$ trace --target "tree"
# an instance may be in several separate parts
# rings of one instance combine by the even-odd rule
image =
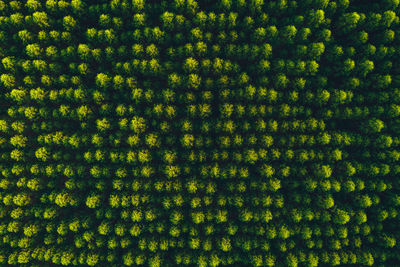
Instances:
[[[251,11],[253,14],[256,13],[261,12],[262,8],[264,4],[264,0],[251,0],[249,4],[249,7]]]
[[[366,77],[368,73],[372,72],[374,69],[374,65],[373,61],[367,60],[365,60],[359,64],[357,69],[360,74],[364,77]]]
[[[318,59],[325,51],[325,46],[323,42],[318,42],[320,43],[312,43],[308,48],[308,54],[311,58],[316,59]]]
[[[46,13],[44,12],[35,12],[32,14],[33,20],[33,22],[37,24],[38,26],[42,28],[46,28],[50,26],[49,21],[49,20]]]
[[[363,123],[363,129],[365,133],[378,133],[382,131],[382,130],[385,126],[384,122],[378,119],[374,118],[372,118]]]
[[[77,26],[77,22],[76,21],[73,17],[68,15],[63,18],[63,24],[64,28],[68,31],[73,31],[76,26]]]
[[[289,80],[286,76],[286,75],[282,73],[276,76],[275,86],[279,88],[286,88],[289,84]]]
[[[335,224],[339,224],[343,225],[350,221],[350,215],[345,211],[340,209],[336,209],[336,210],[333,214],[333,221]]]
[[[47,161],[48,160],[50,155],[49,156],[49,152],[48,152],[45,147],[42,147],[37,150],[36,150],[35,154],[37,158],[43,161]]]
[[[232,247],[231,244],[231,240],[228,238],[222,238],[219,243],[220,243],[219,245],[221,250],[225,252],[226,252],[230,251]]]
[[[35,11],[39,9],[40,7],[41,9],[41,3],[35,0],[28,0],[25,5],[30,11]]]
[[[374,264],[374,259],[371,253],[367,252],[363,252],[363,254],[362,252],[360,256],[359,254],[360,261],[358,261],[364,265],[371,266],[375,265]]]
[[[87,6],[86,7],[86,3],[80,0],[72,0],[71,2],[71,6],[74,13],[78,15],[78,14],[82,14],[84,13]]]
[[[389,235],[385,235],[380,239],[382,239],[384,246],[388,248],[393,248],[396,244],[396,239],[393,237],[387,236]]]
[[[306,62],[306,66],[305,71],[310,75],[314,75],[318,72],[319,68],[319,64],[314,60],[311,60]]]
[[[326,195],[328,196],[320,197],[318,199],[318,204],[321,208],[325,209],[329,209],[333,207],[335,202],[334,201],[333,197],[330,195]]]
[[[13,136],[10,140],[10,142],[13,146],[20,147],[24,147],[26,146],[27,138],[21,135],[17,135]]]
[[[190,57],[186,59],[184,65],[183,64],[183,68],[187,73],[191,73],[196,71],[199,64],[198,63],[194,58]]]
[[[110,129],[111,126],[109,122],[106,118],[102,118],[104,119],[98,120],[96,121],[97,127],[97,129],[101,131],[105,131],[109,129]]]
[[[286,256],[286,260],[287,266],[293,267],[297,267],[298,265],[298,259],[291,253],[290,253]]]
[[[111,78],[107,75],[103,73],[100,73],[96,75],[96,83],[99,87],[106,88],[110,85],[111,81]]]
[[[374,145],[375,146],[379,148],[386,149],[392,146],[393,141],[392,137],[387,135],[381,135],[375,140]]]
[[[157,56],[159,52],[158,51],[157,47],[153,44],[152,44],[146,47],[146,53],[149,57],[153,58]]]
[[[115,77],[114,75],[113,81],[113,85],[114,89],[121,90],[123,87],[125,83],[124,78],[120,75],[116,75]]]
[[[99,206],[101,201],[101,200],[99,195],[91,194],[93,195],[88,196],[86,200],[86,206],[93,209]]]
[[[325,18],[325,12],[323,10],[319,9],[317,10],[311,10],[309,13],[309,17],[310,25],[315,25],[317,27],[324,22]]]
[[[2,63],[5,70],[13,72],[15,72],[16,62],[17,64],[15,57],[8,56],[10,57],[6,57],[2,59]]]
[[[187,80],[187,85],[189,88],[196,89],[200,86],[201,82],[201,77],[196,74],[189,74]]]
[[[143,10],[145,6],[145,0],[132,0],[132,7],[134,12],[137,13],[143,11]]]
[[[82,60],[88,61],[91,57],[91,51],[88,45],[84,44],[79,44],[77,50],[77,52],[79,56]]]
[[[381,23],[382,23],[384,27],[388,27],[388,29],[391,25],[396,19],[396,13],[391,10],[388,10],[384,12],[382,16]],[[396,1],[393,1],[394,4]],[[397,5],[398,5],[398,1],[397,0]],[[389,2],[388,0],[387,2]]]
[[[264,42],[266,39],[267,33],[265,28],[262,27],[258,27],[254,32],[252,36],[252,38],[255,42],[260,44]]]
[[[374,76],[375,83],[377,88],[380,89],[384,89],[388,87],[392,83],[392,79],[390,75],[382,75],[378,74]]]
[[[87,255],[86,263],[90,266],[94,266],[98,263],[99,259],[99,255],[97,254],[91,253]]]
[[[329,165],[318,165],[320,166],[316,166],[316,168],[314,170],[315,175],[320,178],[322,179],[325,178],[329,178],[331,176],[332,172],[332,170]]]
[[[168,30],[173,30],[174,26],[174,21],[173,23],[174,17],[175,15],[173,13],[166,11],[161,15],[161,20],[163,24],[163,27]],[[196,14],[196,16],[201,16],[198,14]]]
[[[19,28],[23,25],[24,17],[21,13],[18,12],[18,13],[11,14],[9,18],[9,23],[13,26],[17,28]]]
[[[1,74],[0,79],[3,84],[6,88],[10,88],[15,87],[16,83],[15,77],[13,75],[9,74]]]
[[[33,37],[34,38],[32,34],[28,31],[26,30],[22,30],[18,32],[18,36],[20,40],[21,40],[24,45],[26,45],[30,43],[30,42],[33,41]]]
[[[174,73],[173,73],[168,76],[168,84],[171,88],[176,89],[174,88],[179,88],[179,87],[181,84],[181,78],[178,74]]]
[[[268,177],[268,178],[273,176],[275,172],[275,170],[272,166],[268,165],[265,164],[262,168],[261,170],[261,174],[266,177]]]
[[[296,37],[297,31],[296,27],[292,25],[288,25],[283,28],[281,32],[281,36],[287,41],[289,42],[293,42],[295,35]]]
[[[357,23],[359,22],[361,17],[360,16],[358,13],[354,12],[350,13],[346,13],[341,16],[338,21],[338,25],[342,31],[343,33],[347,33],[353,30],[357,27]]]

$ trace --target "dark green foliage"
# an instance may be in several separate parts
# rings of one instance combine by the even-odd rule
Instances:
[[[399,0],[366,1],[346,0],[247,0],[177,0],[165,1],[131,0],[87,1],[81,0],[3,1],[0,7],[0,266],[336,266],[400,266],[399,245],[400,167],[400,123],[399,4]]]

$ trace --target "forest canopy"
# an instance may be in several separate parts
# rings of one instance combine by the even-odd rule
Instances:
[[[357,0],[99,0],[0,0],[0,266],[161,266],[389,266],[400,266],[400,161],[400,43],[399,0],[362,1]]]

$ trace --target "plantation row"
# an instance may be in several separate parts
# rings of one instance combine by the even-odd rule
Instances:
[[[300,1],[226,0],[180,0],[168,1],[136,0],[62,1],[54,0],[0,1],[0,265],[33,266],[385,266],[400,266],[399,246],[400,166],[400,63],[396,59],[400,55],[399,0],[384,0],[371,3],[355,0],[304,0]]]

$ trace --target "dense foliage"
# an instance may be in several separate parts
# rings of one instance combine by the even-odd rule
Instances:
[[[400,43],[399,0],[362,1],[358,0],[163,0],[46,0],[1,0],[0,9],[0,265],[35,266],[225,266],[400,266],[400,179]]]

